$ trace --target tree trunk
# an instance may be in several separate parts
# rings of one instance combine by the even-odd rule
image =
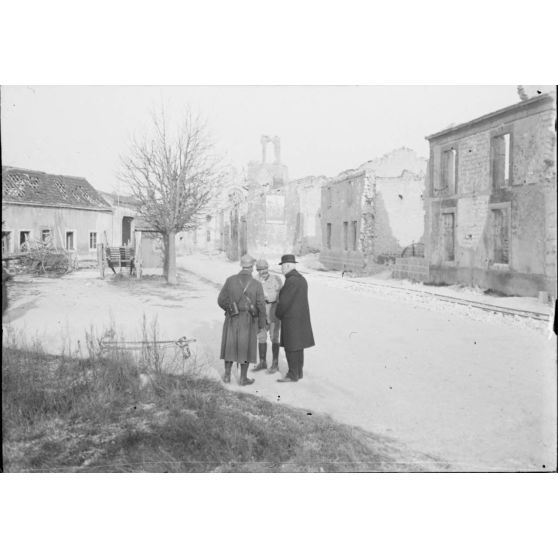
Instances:
[[[175,235],[176,233],[172,232],[167,236],[167,282],[170,284],[177,284],[176,263]]]
[[[168,267],[169,257],[169,240],[168,242],[169,235],[167,234],[163,234],[163,275],[167,280],[168,278],[168,271],[169,265]]]

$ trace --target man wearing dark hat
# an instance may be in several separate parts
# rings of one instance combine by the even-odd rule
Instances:
[[[279,336],[281,324],[280,320],[276,317],[275,313],[279,292],[283,285],[281,278],[275,274],[270,274],[268,261],[264,259],[259,259],[256,263],[256,269],[258,273],[258,279],[262,285],[264,293],[266,306],[266,318],[267,316],[266,328],[258,333],[258,346],[260,361],[252,370],[257,371],[267,369],[267,341],[268,333],[272,344],[272,363],[267,372],[271,374],[279,370],[278,366],[279,350],[280,347]]]
[[[261,283],[252,277],[254,259],[246,254],[241,259],[242,270],[237,274],[232,276],[227,279],[218,297],[218,304],[225,312],[225,320],[223,328],[220,358],[225,361],[225,368],[224,383],[230,383],[232,366],[233,362],[239,363],[241,369],[240,386],[251,385],[255,381],[247,377],[249,363],[257,363],[257,332],[265,329],[266,321],[266,312],[264,294]]]
[[[295,382],[303,378],[304,349],[315,345],[311,324],[308,299],[308,288],[307,281],[296,269],[296,261],[293,254],[282,255],[280,265],[285,278],[285,284],[280,292],[275,314],[281,321],[281,346],[284,347],[289,369],[285,377],[278,380],[280,382]]]

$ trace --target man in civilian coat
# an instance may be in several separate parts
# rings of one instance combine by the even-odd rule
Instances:
[[[285,283],[279,294],[279,297],[275,313],[281,321],[281,345],[285,350],[289,370],[285,377],[278,380],[280,382],[295,382],[303,378],[304,349],[315,345],[311,324],[308,299],[308,288],[307,281],[296,269],[296,261],[294,255],[288,254],[282,256],[280,264],[282,271],[285,276]]]
[[[231,370],[233,362],[239,363],[241,369],[240,386],[251,385],[255,380],[247,378],[247,374],[249,363],[257,363],[257,334],[266,328],[266,310],[264,294],[261,283],[252,277],[254,259],[247,254],[241,257],[241,272],[227,279],[218,297],[218,304],[225,312],[225,321],[223,327],[220,358],[225,361],[225,368],[224,383],[230,383],[231,377]],[[250,313],[250,305],[253,309],[253,314]]]

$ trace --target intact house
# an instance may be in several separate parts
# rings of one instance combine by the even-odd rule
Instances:
[[[408,148],[402,148],[393,151],[380,158],[366,162],[357,169],[345,171],[322,186],[321,202],[321,243],[320,262],[328,269],[347,270],[357,273],[375,273],[384,269],[386,263],[395,261],[405,247],[421,240],[424,232],[424,218],[423,197],[425,174],[427,162]]]
[[[74,253],[81,259],[91,259],[96,257],[97,245],[112,226],[112,208],[85,178],[59,175],[7,166],[2,166],[2,255],[26,250],[33,241],[47,242],[58,248],[62,248]]]
[[[425,256],[429,267],[430,281],[439,284],[461,283],[512,295],[534,296],[541,291],[556,294],[556,167],[555,98],[549,93],[532,98],[431,135],[426,138],[430,143],[430,155],[426,202]]]

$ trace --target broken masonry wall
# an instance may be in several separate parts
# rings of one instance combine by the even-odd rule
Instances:
[[[556,294],[556,219],[555,102],[541,98],[535,102],[521,103],[496,118],[478,121],[469,127],[462,128],[431,140],[431,170],[427,202],[427,256],[433,281],[440,283],[462,283],[483,288],[489,288],[509,294],[535,296],[540,290]],[[509,182],[499,187],[493,187],[493,137],[510,133],[510,167]],[[442,152],[451,147],[457,150],[457,170],[456,193],[445,192],[441,183]],[[503,210],[507,218],[508,236],[504,235],[509,257],[508,263],[495,262],[494,249],[497,237],[495,219],[495,210]],[[445,212],[455,214],[455,261],[445,261],[443,221]]]

